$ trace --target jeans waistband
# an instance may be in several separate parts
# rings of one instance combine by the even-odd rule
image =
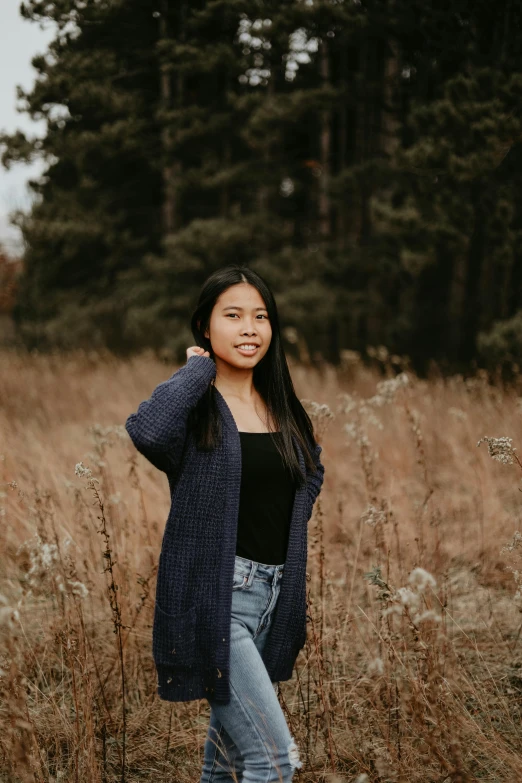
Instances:
[[[281,578],[284,570],[284,564],[276,565],[265,564],[246,558],[236,555],[235,560],[236,565],[240,565],[245,568],[245,572],[249,577],[249,583],[254,577],[254,575],[269,580]]]

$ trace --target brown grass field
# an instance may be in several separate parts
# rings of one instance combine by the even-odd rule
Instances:
[[[298,783],[444,783],[522,781],[522,571],[521,466],[514,448],[522,446],[522,384],[517,381],[509,389],[489,382],[486,375],[419,378],[380,349],[369,368],[347,351],[340,371],[326,365],[321,371],[290,364],[296,391],[314,420],[326,470],[324,486],[309,524],[309,617],[307,646],[300,653],[292,680],[279,685],[279,697],[304,765],[293,778]],[[124,428],[125,417],[176,369],[147,353],[128,362],[101,355],[38,356],[5,351],[0,356],[0,636],[0,780],[4,783],[110,783],[115,782],[198,783],[209,713],[205,700],[171,705],[158,699],[151,644],[156,568],[170,501],[167,478],[136,452]],[[477,443],[483,436],[510,440]]]

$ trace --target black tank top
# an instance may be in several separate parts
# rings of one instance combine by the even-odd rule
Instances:
[[[236,551],[237,555],[268,565],[281,565],[286,561],[287,544],[295,491],[290,472],[285,468],[273,438],[281,438],[281,432],[269,433],[252,433],[239,431],[242,453],[242,468]]]

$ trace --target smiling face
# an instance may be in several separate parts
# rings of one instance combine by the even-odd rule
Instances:
[[[210,319],[209,328],[205,334],[210,340],[216,361],[221,360],[238,369],[251,369],[261,360],[268,350],[271,341],[272,331],[264,301],[257,289],[248,283],[241,283],[232,286],[222,293],[216,301]],[[246,347],[253,345],[257,347],[251,350]]]

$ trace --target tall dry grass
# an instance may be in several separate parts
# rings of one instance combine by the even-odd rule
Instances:
[[[298,394],[313,417],[324,448],[325,483],[309,525],[309,622],[307,643],[297,661],[293,680],[279,685],[279,697],[304,762],[294,781],[440,782],[522,780],[522,652],[519,578],[522,543],[520,468],[513,448],[522,443],[520,386],[508,390],[489,384],[485,376],[419,379],[380,350],[371,369],[347,352],[341,372],[327,366],[320,372],[291,367]],[[98,783],[115,781],[198,782],[210,708],[204,701],[170,704],[158,700],[151,651],[151,632],[157,562],[170,500],[167,479],[135,451],[123,427],[126,416],[174,369],[147,354],[126,363],[101,355],[27,356],[6,352],[0,356],[0,516],[1,576],[0,593],[1,673],[0,769],[2,781]],[[512,440],[476,444],[483,436]]]

